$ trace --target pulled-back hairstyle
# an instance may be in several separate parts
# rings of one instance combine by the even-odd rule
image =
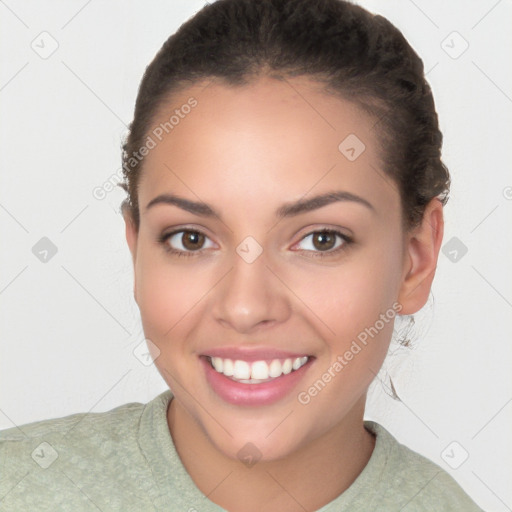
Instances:
[[[156,117],[172,94],[203,81],[215,78],[230,86],[242,86],[264,75],[280,79],[297,76],[310,77],[324,86],[325,92],[353,102],[374,116],[383,171],[397,183],[400,192],[405,229],[414,227],[421,221],[426,204],[436,196],[444,205],[448,198],[450,180],[448,172],[441,160],[442,138],[431,90],[425,79],[422,61],[407,42],[401,32],[382,16],[372,14],[360,7],[343,0],[219,0],[207,5],[181,26],[164,44],[146,70],[139,88],[133,120],[123,146],[122,164],[125,181],[121,185],[129,195],[121,207],[128,210],[137,228],[140,221],[137,191],[144,160],[132,156],[142,147]]]

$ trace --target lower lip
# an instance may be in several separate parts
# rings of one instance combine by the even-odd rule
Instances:
[[[209,358],[202,356],[200,358],[205,370],[206,378],[211,387],[216,394],[226,402],[236,405],[257,406],[268,405],[276,402],[289,395],[303,377],[308,370],[313,361],[311,357],[307,363],[298,369],[286,375],[283,375],[265,383],[253,384],[246,384],[237,382],[214,370],[210,363]]]

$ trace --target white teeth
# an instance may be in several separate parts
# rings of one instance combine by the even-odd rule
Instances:
[[[252,363],[251,372],[251,379],[256,379],[263,380],[269,378],[269,367],[265,361],[256,361]]]
[[[286,359],[283,364],[282,367],[282,371],[285,375],[291,373],[292,369],[292,360],[290,359]]]
[[[211,361],[213,366],[217,372],[222,373],[223,371],[223,362],[222,358],[218,357],[213,357]]]
[[[239,360],[234,361],[234,366],[233,377],[237,379],[249,379],[251,376],[251,368],[247,362],[245,361]]]
[[[252,363],[241,360],[224,359],[219,357],[214,357],[210,358],[212,366],[216,371],[243,383],[257,383],[291,373],[306,364],[309,358],[306,356],[293,359],[289,358],[282,360],[274,359],[269,364],[263,360],[253,361]]]
[[[227,376],[233,376],[234,370],[234,368],[233,361],[229,359],[225,359],[224,361],[223,359],[223,370],[219,373],[222,373]]]
[[[276,359],[272,361],[269,367],[269,376],[273,378],[279,377],[282,373],[282,366],[280,361]]]

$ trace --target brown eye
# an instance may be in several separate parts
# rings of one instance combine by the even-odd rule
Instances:
[[[201,232],[193,230],[181,230],[165,235],[163,235],[160,240],[165,246],[167,250],[176,253],[180,253],[184,254],[192,252],[199,252],[200,250],[210,248],[214,246],[211,240]]]
[[[332,249],[336,242],[336,235],[332,232],[317,232],[313,234],[313,246],[317,249],[322,251]]]
[[[352,242],[352,239],[348,236],[336,230],[325,230],[321,230],[312,232],[307,235],[297,244],[300,250],[311,253],[312,256],[321,256],[323,252],[327,255],[336,253],[340,249]]]
[[[185,249],[190,250],[196,250],[201,248],[204,243],[205,237],[202,233],[191,231],[184,231],[182,237],[182,243]]]

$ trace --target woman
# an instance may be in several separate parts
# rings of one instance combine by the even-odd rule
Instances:
[[[442,138],[431,92],[424,78],[422,62],[395,27],[386,20],[341,0],[221,0],[206,6],[169,38],[145,72],[138,94],[134,117],[122,154],[128,197],[123,206],[127,240],[134,264],[134,290],[151,356],[170,389],[147,404],[127,404],[106,413],[70,416],[33,425],[20,432],[4,431],[2,448],[9,472],[1,493],[8,508],[39,504],[76,510],[280,510],[480,510],[447,473],[433,463],[398,443],[380,424],[363,420],[367,390],[386,357],[396,315],[412,315],[423,307],[430,292],[443,235],[443,207],[449,192],[449,175],[440,158]]]

